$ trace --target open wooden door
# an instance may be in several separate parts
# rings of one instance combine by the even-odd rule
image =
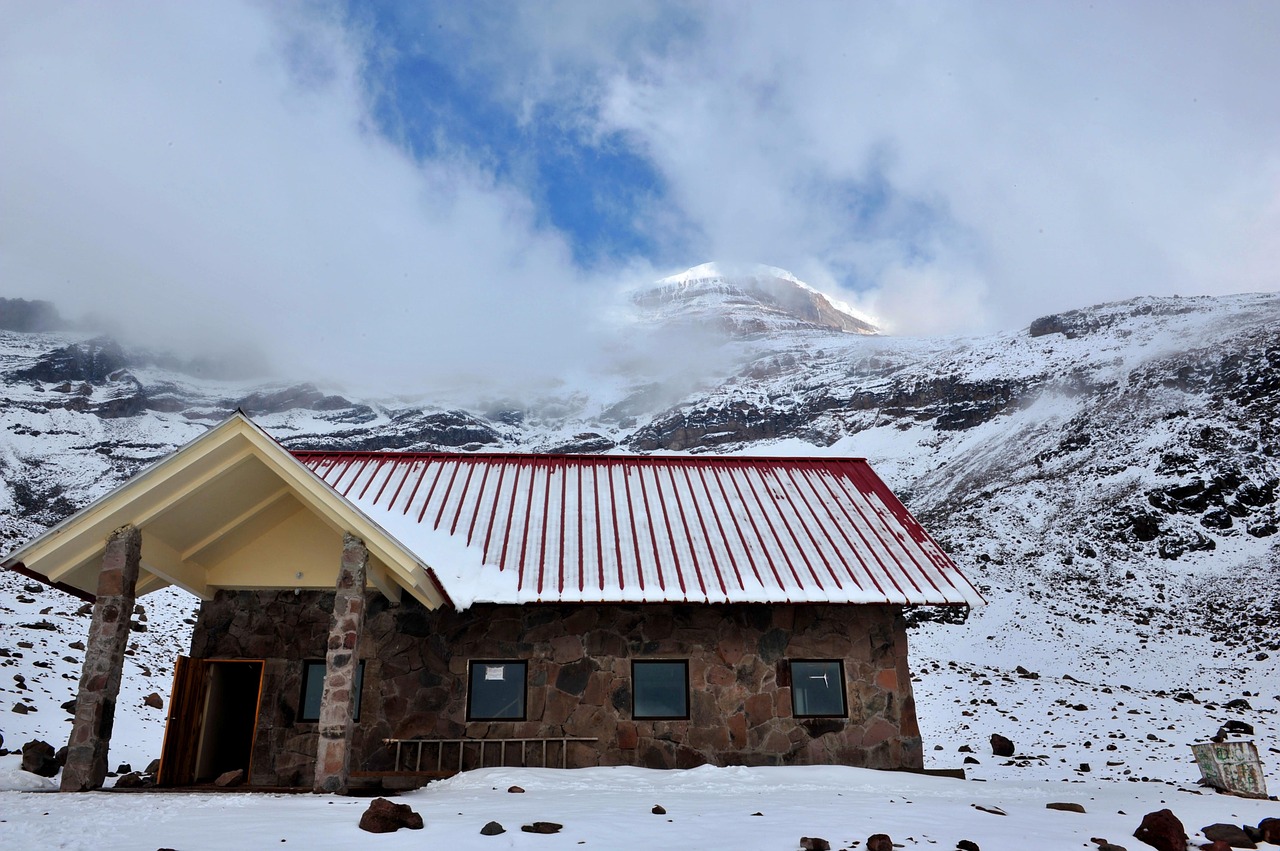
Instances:
[[[264,664],[262,660],[193,659],[179,656],[175,664],[174,681],[157,782],[157,786],[181,786],[211,782],[226,771],[242,769],[248,779],[256,730]]]
[[[200,743],[201,724],[208,681],[206,661],[180,656],[175,660],[174,675],[160,765],[156,782],[158,786],[188,785],[194,781],[195,763]]]

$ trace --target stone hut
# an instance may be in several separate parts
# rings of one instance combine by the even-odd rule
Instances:
[[[4,565],[79,594],[95,604],[63,789],[100,787],[133,598],[172,583],[202,599],[190,653],[176,665],[160,783],[187,787],[242,768],[252,788],[305,787],[336,793],[373,780],[409,783],[483,765],[632,765],[668,767],[829,763],[895,769],[923,767],[909,671],[903,606],[981,604],[977,591],[862,459],[288,452],[239,413],[8,557]]]

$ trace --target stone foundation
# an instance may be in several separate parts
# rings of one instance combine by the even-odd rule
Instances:
[[[410,598],[395,607],[371,591],[357,655],[365,664],[361,713],[353,734],[352,770],[389,770],[392,758],[381,739],[421,737],[495,739],[509,738],[596,737],[598,745],[572,747],[570,765],[636,765],[661,768],[719,765],[839,764],[877,768],[921,768],[923,760],[907,664],[905,624],[897,606],[652,604],[475,606],[466,611],[428,611]],[[250,782],[259,785],[310,785],[315,772],[318,724],[299,721],[303,661],[325,659],[334,593],[221,592],[203,607],[193,636],[193,657],[265,659],[264,686]],[[468,665],[471,660],[527,660],[526,720],[521,721],[466,721]],[[689,720],[637,721],[631,715],[631,661],[664,658],[689,660]],[[848,718],[792,718],[789,660],[844,659]]]

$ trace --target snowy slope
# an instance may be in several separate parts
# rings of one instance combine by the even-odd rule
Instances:
[[[1279,787],[1280,651],[1276,493],[1280,470],[1280,297],[1249,295],[1219,298],[1140,299],[1044,318],[1028,328],[981,338],[908,339],[845,333],[794,318],[779,323],[771,305],[697,303],[698,311],[649,320],[687,322],[701,311],[741,311],[768,330],[721,340],[715,370],[674,401],[640,374],[622,374],[538,399],[439,405],[405,400],[352,400],[314,386],[208,381],[97,343],[93,359],[65,357],[86,335],[0,333],[0,548],[8,550],[240,406],[288,446],[340,448],[734,452],[865,456],[959,561],[991,601],[960,624],[923,619],[911,638],[917,697],[930,765],[952,767],[971,755],[970,776],[987,779],[1084,780],[1151,778],[1185,786],[1197,777],[1186,746],[1233,718],[1254,725],[1274,789]],[[60,744],[76,672],[68,646],[88,628],[77,602],[51,590],[27,591],[21,578],[4,577],[0,589],[0,653],[0,728],[10,749],[36,734]],[[168,669],[194,601],[144,597],[149,632],[138,634],[139,662],[152,672],[120,706],[139,738],[116,746],[137,766],[159,751],[159,712],[140,706],[146,691],[168,692]],[[997,731],[1015,740],[1014,760],[993,759],[987,739]],[[10,712],[17,701],[38,707],[31,715]],[[30,628],[43,617],[59,629]]]

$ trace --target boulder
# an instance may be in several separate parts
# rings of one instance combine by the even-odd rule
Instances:
[[[826,840],[819,837],[809,837],[805,836],[800,838],[800,847],[806,851],[830,851],[830,843]]]
[[[504,827],[499,823],[495,821],[490,821],[480,829],[480,835],[490,836],[499,835],[506,832]]]
[[[141,788],[148,785],[141,774],[137,772],[129,772],[119,777],[116,781],[114,788],[118,789],[137,788]]]
[[[957,851],[980,851],[980,846],[970,840],[962,839],[957,842]]]
[[[49,744],[41,740],[32,740],[23,745],[21,750],[22,756],[21,769],[28,772],[44,777],[54,777],[58,772],[60,767],[57,760],[55,749]]]
[[[403,828],[417,830],[425,828],[423,820],[408,804],[398,804],[383,798],[375,798],[362,815],[359,822],[360,829],[374,833],[391,833]]]
[[[1254,849],[1258,847],[1239,825],[1224,823],[1216,823],[1201,828],[1201,833],[1212,842],[1224,842],[1232,847],[1239,848]]]
[[[654,805],[651,812],[656,815],[665,815],[667,812],[663,806],[659,805]]]
[[[224,773],[214,780],[214,785],[220,787],[232,787],[242,785],[245,778],[245,773],[243,769],[235,769]]]
[[[1188,839],[1185,829],[1180,821],[1168,808],[1146,814],[1134,834],[1135,838],[1161,851],[1186,851]]]
[[[1280,845],[1280,818],[1267,817],[1261,820],[1258,824],[1258,829],[1260,832],[1261,840],[1273,844]]]
[[[154,759],[149,762],[144,771],[145,774],[152,775],[158,774],[161,762],[159,759]]]
[[[143,705],[156,709],[163,709],[164,704],[163,700],[157,693],[153,692],[146,695],[143,699]]]
[[[1013,742],[1001,734],[992,734],[990,740],[993,756],[1010,757],[1014,755],[1015,747]]]
[[[870,836],[867,840],[866,845],[866,851],[893,851],[893,844],[891,839],[887,834],[879,833]]]
[[[1045,808],[1055,810],[1079,813],[1086,813],[1085,807],[1077,803],[1067,802],[1052,802],[1047,804]]]
[[[552,822],[537,821],[530,824],[522,825],[521,829],[523,832],[539,834],[553,834],[557,833],[562,829],[563,825]]]

